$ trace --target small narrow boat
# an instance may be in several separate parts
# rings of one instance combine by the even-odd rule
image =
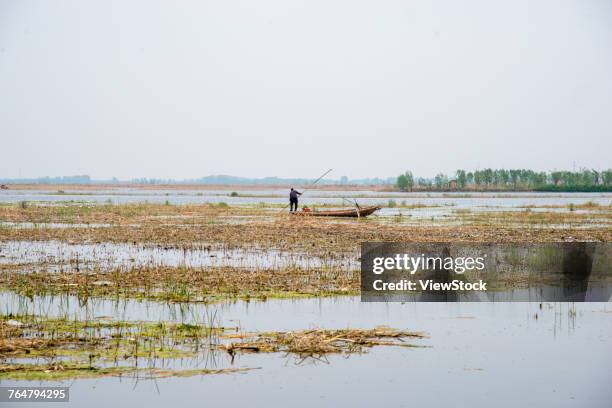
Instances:
[[[292,215],[307,216],[332,217],[352,217],[356,218],[365,217],[372,214],[378,210],[382,208],[378,206],[368,206],[366,207],[360,207],[344,210],[338,210],[318,211],[314,210],[308,211],[301,211],[291,212]]]

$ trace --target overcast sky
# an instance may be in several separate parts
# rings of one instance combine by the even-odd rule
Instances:
[[[612,0],[420,0],[386,1],[327,0],[109,1],[52,1],[0,0],[0,178],[87,174],[95,178],[134,177],[191,178],[215,173],[248,176],[315,177],[331,166],[335,177],[391,176],[410,168],[416,175],[433,176],[437,171],[452,172],[457,168],[522,167],[541,170],[612,167]]]

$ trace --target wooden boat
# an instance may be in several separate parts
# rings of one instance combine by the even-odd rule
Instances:
[[[330,217],[355,217],[353,218],[365,217],[372,214],[378,210],[382,208],[378,206],[368,206],[366,207],[360,207],[344,210],[340,210],[318,211],[315,210],[311,211],[301,211],[291,212],[292,215],[307,216]]]

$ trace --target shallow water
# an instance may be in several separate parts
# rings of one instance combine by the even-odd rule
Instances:
[[[377,205],[383,208],[367,219],[374,222],[410,225],[421,225],[423,221],[448,225],[460,225],[464,223],[460,213],[468,210],[472,214],[501,211],[525,211],[527,206],[532,212],[569,212],[569,204],[579,205],[590,202],[606,207],[612,204],[612,193],[549,193],[527,192],[492,193],[411,193],[368,191],[344,191],[316,190],[309,190],[300,199],[300,205],[314,208],[325,203],[326,209],[352,207],[354,199],[362,206]],[[231,196],[231,192],[226,190],[146,190],[129,188],[71,191],[61,194],[51,188],[47,190],[0,190],[0,203],[11,203],[23,201],[29,201],[52,205],[56,204],[151,203],[190,204],[219,203],[223,202],[232,205],[282,205],[287,203],[287,192],[281,189],[237,190],[238,196]],[[217,222],[237,224],[263,220],[272,215],[277,215],[281,208],[273,208],[269,214],[252,217],[218,217]],[[609,213],[601,213],[601,217],[594,217],[581,225],[572,225],[570,227],[603,228],[609,227]],[[577,209],[574,213],[596,212]],[[555,225],[555,228],[568,228],[570,225]],[[410,209],[401,206],[424,206]],[[549,206],[564,206],[555,208]]]
[[[298,365],[293,357],[280,354],[239,356],[234,362],[224,353],[210,353],[195,359],[153,361],[158,366],[187,368],[262,367],[247,373],[138,381],[130,378],[106,378],[50,383],[71,387],[71,406],[145,406],[150,408],[173,406],[320,406],[444,406],[501,407],[538,406],[563,407],[609,407],[612,396],[609,379],[612,362],[612,308],[609,303],[546,304],[521,303],[362,303],[355,297],[198,304],[164,303],[148,301],[90,299],[86,302],[73,296],[39,297],[28,298],[5,292],[0,294],[1,314],[27,313],[83,319],[106,318],[125,320],[204,322],[214,315],[226,326],[238,326],[245,330],[301,330],[309,328],[370,328],[380,325],[429,333],[430,338],[411,342],[429,347],[412,349],[378,347],[363,355],[328,357],[327,362],[308,361]],[[70,269],[76,256],[85,264],[104,265],[108,268],[140,265],[199,266],[219,265],[271,267],[289,265],[318,267],[317,262],[341,262],[344,267],[359,266],[354,256],[331,260],[277,251],[236,251],[217,249],[188,251],[122,244],[76,245],[52,241],[47,243],[4,242],[0,244],[0,263],[46,262]],[[414,217],[444,219],[460,208],[478,211],[522,210],[520,206],[534,206],[580,204],[590,201],[609,206],[612,194],[588,193],[524,193],[445,194],[312,191],[303,196],[301,204],[324,203],[341,206],[341,196],[358,196],[360,205],[396,203],[438,205],[442,207],[415,209],[385,208],[380,215],[410,214]],[[51,189],[47,192],[0,191],[0,202],[77,200],[90,203],[165,202],[176,204],[222,202],[231,204],[286,203],[286,190],[237,191],[254,196],[230,197],[227,190],[212,191],[142,190],[129,189],[102,191],[84,195],[56,194]],[[0,381],[0,385],[43,385],[37,382]]]
[[[526,192],[490,193],[426,193],[363,191],[334,191],[313,189],[307,191],[300,199],[300,205],[326,204],[337,205],[350,205],[342,198],[355,199],[361,205],[387,205],[390,198],[400,205],[404,201],[409,205],[419,204],[447,207],[449,211],[453,209],[478,208],[508,208],[532,205],[537,207],[555,205],[583,204],[590,201],[605,206],[612,204],[612,193],[548,193]],[[288,192],[284,189],[241,190],[238,186],[236,190],[238,196],[231,196],[231,192],[226,190],[147,190],[128,188],[105,190],[68,191],[62,195],[50,187],[49,190],[0,190],[0,202],[40,201],[49,202],[75,201],[94,203],[140,203],[144,202],[155,203],[189,204],[225,202],[229,204],[257,204],[261,202],[272,204],[284,204],[288,202]]]
[[[236,302],[217,305],[171,305],[153,302],[118,302],[97,300],[80,305],[75,297],[28,299],[4,292],[0,297],[5,312],[46,311],[50,314],[77,313],[82,319],[86,315],[149,320],[168,319],[183,321],[201,320],[198,316],[216,311],[223,324],[241,327],[245,330],[295,330],[313,327],[330,328],[370,328],[378,325],[427,332],[431,338],[413,341],[428,348],[409,348],[379,347],[363,355],[329,357],[327,363],[308,361],[298,365],[293,357],[281,355],[242,355],[234,364],[240,367],[262,367],[246,373],[148,381],[112,378],[70,381],[72,406],[125,406],[135,404],[152,407],[164,407],[180,401],[182,406],[253,406],[290,404],[297,406],[377,406],[384,402],[394,406],[433,406],[454,405],[482,407],[498,406],[607,407],[612,396],[608,383],[612,356],[610,345],[612,338],[612,307],[605,303],[556,304],[512,303],[460,304],[456,303],[366,304],[353,297],[294,300],[272,300],[265,302]],[[225,366],[232,365],[225,355],[210,357],[204,364]],[[187,369],[194,361],[183,361]],[[4,380],[1,385],[16,384]]]
[[[25,222],[8,222],[0,221],[0,228],[23,229],[35,229],[54,228],[58,229],[67,228],[105,228],[112,227],[112,224],[98,223],[49,223],[43,222],[39,223]]]
[[[185,249],[147,245],[137,245],[111,242],[91,244],[75,244],[53,240],[49,241],[8,241],[0,242],[0,264],[39,264],[49,270],[87,269],[95,267],[104,270],[145,266],[175,266],[198,267],[221,266],[260,268],[303,267],[307,268],[330,267],[351,270],[359,269],[358,255],[339,254],[333,257],[323,258],[300,253],[268,249],[251,248],[247,249],[228,249],[208,246],[192,249]]]

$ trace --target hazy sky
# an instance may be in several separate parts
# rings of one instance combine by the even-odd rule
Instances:
[[[315,177],[331,166],[334,177],[390,176],[411,168],[417,175],[432,176],[438,171],[453,172],[456,168],[523,167],[546,170],[586,166],[612,168],[612,0],[453,0],[355,1],[324,0],[114,1],[52,1],[0,0],[0,177],[88,174],[95,178],[134,177],[187,178],[219,173],[248,176]]]

